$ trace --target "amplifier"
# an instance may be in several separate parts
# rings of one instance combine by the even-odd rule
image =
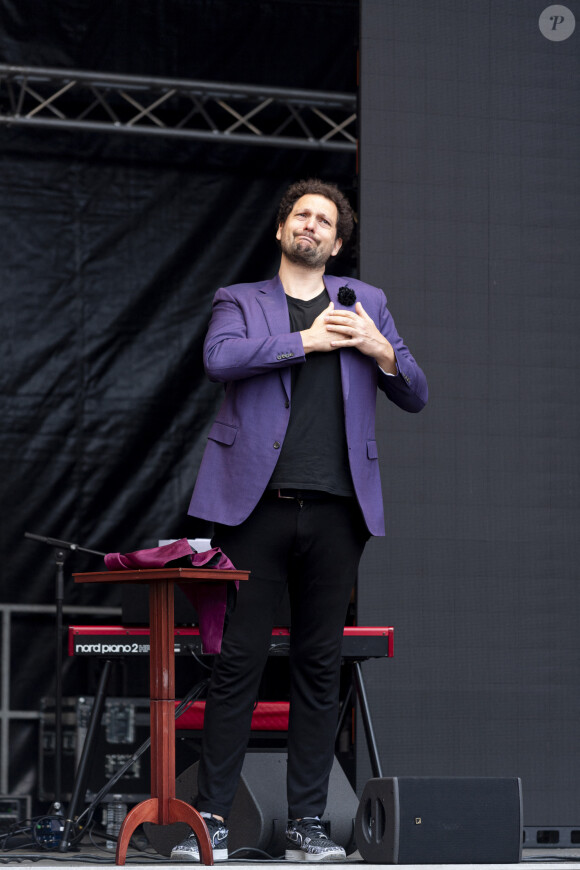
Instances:
[[[150,734],[149,698],[118,698],[110,697],[105,700],[101,724],[95,738],[93,755],[88,776],[86,800],[90,800],[100,789],[129,759]],[[93,697],[81,696],[63,698],[62,730],[63,734],[62,767],[62,797],[65,801],[70,799],[74,783],[76,770],[86,735],[93,704]],[[54,758],[55,744],[54,721],[54,698],[41,698],[39,762],[39,800],[49,802],[54,799]],[[128,803],[136,803],[150,796],[150,752],[145,752],[127,771],[114,787],[114,793],[123,795],[121,799]],[[183,761],[190,763],[190,756]]]

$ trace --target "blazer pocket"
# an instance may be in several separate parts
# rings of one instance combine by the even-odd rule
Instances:
[[[376,440],[367,440],[367,458],[372,459],[378,459],[378,455],[377,444]]]
[[[215,421],[209,432],[208,437],[210,439],[230,447],[234,442],[236,438],[238,430],[237,428],[217,421]]]

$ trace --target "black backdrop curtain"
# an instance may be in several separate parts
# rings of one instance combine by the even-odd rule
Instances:
[[[24,539],[24,531],[65,539],[95,550],[124,551],[154,545],[159,538],[204,535],[210,530],[185,515],[211,418],[222,391],[204,378],[201,349],[214,291],[224,284],[267,277],[276,272],[278,257],[273,228],[277,201],[288,182],[314,174],[336,181],[354,196],[354,158],[347,155],[117,137],[84,133],[0,128],[0,298],[2,307],[0,469],[4,494],[0,528],[2,583],[0,602],[52,603],[54,594],[54,564],[51,549]],[[90,0],[56,0],[49,4],[1,0],[0,62],[7,63],[355,92],[358,3],[315,0],[308,2],[222,2],[144,0],[112,5]],[[11,709],[37,711],[40,697],[53,692],[53,627],[48,619],[16,618],[13,623]],[[14,722],[11,726],[10,792],[34,792],[37,761],[35,723]],[[118,598],[100,588],[73,587],[70,572],[101,569],[99,558],[73,554],[66,563],[65,604],[115,603]],[[65,661],[65,695],[88,691],[80,663]],[[353,252],[336,267],[348,275],[356,270]]]

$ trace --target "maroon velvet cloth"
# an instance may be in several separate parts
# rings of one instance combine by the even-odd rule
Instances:
[[[196,554],[185,537],[169,544],[159,547],[135,551],[127,554],[115,553],[106,554],[104,559],[107,569],[113,571],[132,570],[163,567],[176,560],[190,560],[192,567],[203,567],[225,569],[234,569],[234,565],[218,547]],[[228,582],[235,582],[236,590],[239,585],[237,581],[194,582],[178,584],[196,609],[199,619],[199,626],[204,652],[217,655],[221,650],[221,644],[228,597],[227,586]]]

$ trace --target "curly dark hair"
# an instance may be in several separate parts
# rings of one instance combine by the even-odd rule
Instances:
[[[308,179],[293,183],[286,191],[280,203],[277,216],[277,227],[285,223],[296,201],[305,195],[311,194],[324,196],[335,204],[338,212],[337,227],[337,237],[345,244],[350,240],[354,223],[354,213],[348,200],[335,184],[326,182],[319,179]]]

